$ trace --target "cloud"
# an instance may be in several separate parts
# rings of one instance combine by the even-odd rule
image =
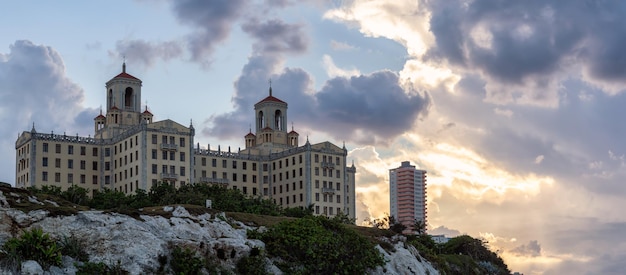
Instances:
[[[460,231],[455,229],[451,229],[443,225],[428,230],[428,234],[435,235],[444,235],[449,238],[455,237],[461,235],[461,233]]]
[[[189,25],[194,28],[194,31],[186,37],[186,43],[188,48],[191,53],[191,60],[202,64],[207,67],[210,63],[210,55],[214,52],[215,46],[227,39],[232,27],[246,8],[247,2],[242,0],[224,0],[214,1],[192,0],[181,0],[179,1],[172,1],[172,6],[175,16],[181,23]]]
[[[4,128],[0,137],[3,142],[0,152],[7,157],[14,154],[14,141],[18,133],[31,129],[34,122],[37,131],[73,134],[91,131],[93,126],[93,118],[98,114],[93,110],[85,110],[82,105],[84,98],[84,90],[69,79],[65,73],[65,67],[61,55],[51,47],[43,45],[37,45],[27,40],[18,40],[9,46],[10,53],[0,55],[0,118],[0,123]],[[1,167],[14,167],[13,159],[6,158],[1,163]],[[3,173],[5,177],[14,176],[14,173]],[[4,178],[2,181],[13,182],[13,178]],[[76,119],[85,116],[89,117],[91,114],[91,119]]]
[[[124,57],[131,63],[135,65],[136,64],[141,67],[148,68],[152,67],[158,59],[165,61],[182,56],[183,50],[181,46],[178,42],[172,41],[157,43],[150,42],[143,40],[124,40],[116,42],[116,51],[108,54],[116,59],[120,59],[120,57]]]
[[[351,50],[356,48],[356,47],[345,42],[341,42],[333,40],[331,40],[330,45],[333,50],[342,51]]]
[[[541,247],[537,241],[538,240],[532,240],[527,243],[510,250],[509,252],[519,256],[525,256],[536,257],[541,255]]]
[[[288,24],[278,19],[274,19],[263,22],[253,19],[252,19],[244,24],[241,29],[254,38],[258,41],[253,45],[255,54],[262,55],[280,53],[302,53],[306,51],[308,46],[308,37],[304,33],[300,24]]]
[[[345,77],[356,76],[360,75],[360,73],[358,69],[354,68],[347,70],[342,69],[337,67],[334,63],[332,59],[329,55],[325,55],[323,56],[323,60],[322,62],[327,73],[330,78],[339,77]]]

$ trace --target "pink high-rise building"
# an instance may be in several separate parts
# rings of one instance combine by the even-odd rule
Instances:
[[[416,221],[422,221],[425,226],[427,220],[426,197],[426,171],[418,169],[408,161],[403,161],[400,167],[389,170],[390,192],[390,215],[394,217],[396,221],[398,221],[407,226],[407,231],[414,231],[414,226]]]

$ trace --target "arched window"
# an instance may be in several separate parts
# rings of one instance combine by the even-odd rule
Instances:
[[[259,111],[258,116],[258,124],[257,129],[260,130],[264,128],[264,115],[262,111]]]
[[[276,110],[275,113],[275,125],[274,129],[277,130],[282,131],[283,129],[282,124],[283,120],[281,111],[280,110]]]
[[[133,95],[133,90],[131,87],[127,87],[125,91],[124,100],[124,106],[127,108],[129,108],[133,106],[133,99],[134,93]]]

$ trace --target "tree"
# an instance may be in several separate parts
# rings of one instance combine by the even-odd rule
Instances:
[[[413,227],[413,231],[417,233],[418,235],[422,235],[426,233],[426,226],[425,222],[421,220],[415,219],[414,222]]]

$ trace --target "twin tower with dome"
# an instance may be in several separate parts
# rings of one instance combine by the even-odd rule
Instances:
[[[165,182],[178,187],[187,184],[219,184],[228,188],[237,189],[249,196],[267,198],[284,207],[307,207],[314,204],[314,214],[332,216],[342,213],[355,218],[355,167],[347,163],[347,150],[327,141],[311,145],[308,140],[301,146],[298,133],[292,130],[287,132],[288,104],[274,96],[270,86],[269,95],[254,105],[255,119],[255,132],[250,131],[244,138],[246,148],[238,151],[204,149],[194,142],[195,129],[193,125],[185,126],[170,119],[155,121],[152,112],[141,108],[141,95],[142,81],[126,72],[127,65],[123,64],[121,73],[106,82],[106,114],[100,113],[94,120],[94,136],[84,137],[37,132],[33,124],[32,130],[22,132],[16,142],[16,188],[57,186],[65,190],[71,186],[78,186],[92,191],[110,189],[130,194],[142,189],[147,191],[156,183]]]

